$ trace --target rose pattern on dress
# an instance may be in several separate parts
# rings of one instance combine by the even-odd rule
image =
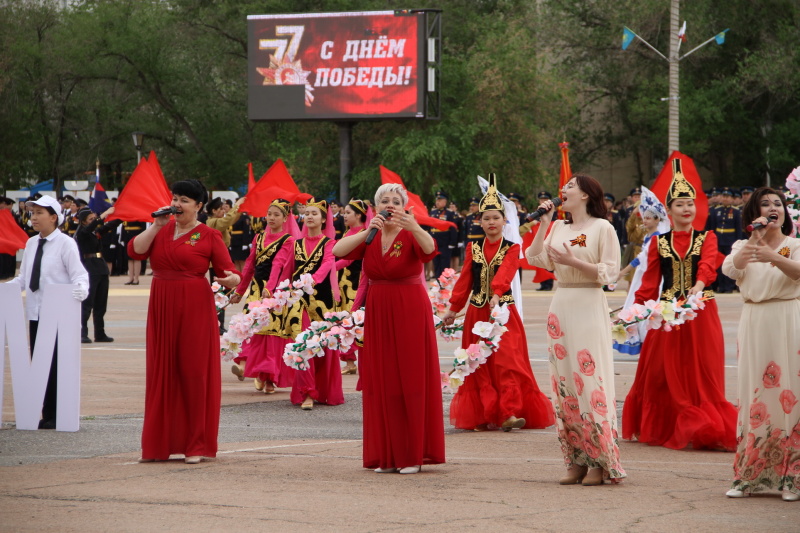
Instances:
[[[756,399],[751,405],[750,410],[750,426],[755,429],[760,427],[762,424],[769,423],[770,416],[766,404]]]
[[[779,398],[783,410],[785,414],[790,414],[794,407],[798,402],[793,391],[786,389],[781,392]]]
[[[589,376],[593,376],[595,372],[595,363],[593,358],[591,354],[588,349],[583,349],[578,352],[577,356],[579,365],[579,369],[582,374]]]
[[[547,332],[551,339],[559,339],[564,336],[564,332],[561,330],[559,321],[557,316],[553,313],[549,313],[547,321]]]
[[[556,343],[553,346],[553,351],[555,355],[559,360],[563,360],[566,356],[567,354],[566,349],[562,344]]]
[[[767,366],[764,372],[762,380],[765,388],[775,388],[780,386],[781,368],[772,360]]]

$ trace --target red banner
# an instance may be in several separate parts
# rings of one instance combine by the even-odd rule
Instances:
[[[252,15],[248,17],[249,118],[253,120],[284,120],[337,118],[414,117],[424,117],[423,89],[425,74],[419,67],[424,64],[421,54],[424,42],[419,33],[424,29],[422,13],[379,12],[327,13],[298,15]]]

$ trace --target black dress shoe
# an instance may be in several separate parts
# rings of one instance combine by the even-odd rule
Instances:
[[[56,419],[44,419],[40,420],[38,425],[38,429],[56,429]]]
[[[87,336],[82,336],[81,339],[81,343],[92,343],[92,340]]]
[[[114,341],[114,339],[106,335],[104,335],[99,337],[95,337],[94,341],[97,342],[102,342],[109,343]]]

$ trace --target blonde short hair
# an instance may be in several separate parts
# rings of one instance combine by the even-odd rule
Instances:
[[[380,186],[377,190],[374,198],[376,207],[380,203],[381,197],[387,193],[393,193],[398,194],[401,198],[403,202],[404,209],[408,203],[408,196],[407,192],[401,185],[392,183],[387,183]]]

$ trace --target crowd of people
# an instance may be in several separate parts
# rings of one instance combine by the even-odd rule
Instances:
[[[313,290],[291,306],[271,312],[269,324],[244,344],[230,371],[240,380],[252,378],[256,390],[269,394],[290,386],[290,402],[304,410],[345,403],[341,375],[358,374],[363,400],[363,466],[381,473],[413,474],[446,460],[441,379],[435,330],[426,285],[450,267],[461,271],[442,321],[449,326],[465,308],[463,349],[479,340],[471,328],[503,304],[509,308],[501,348],[465,380],[452,399],[449,422],[458,429],[480,431],[555,427],[567,470],[560,483],[590,486],[620,482],[627,476],[620,456],[619,437],[674,449],[694,448],[735,452],[733,485],[726,495],[739,498],[759,490],[780,490],[785,501],[800,500],[800,299],[800,240],[793,237],[785,193],[771,187],[709,190],[710,210],[704,231],[695,229],[697,192],[674,159],[670,186],[663,205],[647,187],[637,187],[620,203],[591,176],[576,173],[559,192],[561,217],[550,192],[536,194],[540,217],[532,220],[520,194],[501,195],[494,174],[483,196],[471,198],[468,212],[459,213],[446,191],[438,190],[430,216],[452,227],[421,227],[401,185],[381,185],[372,201],[354,199],[345,204],[312,199],[297,206],[277,197],[262,218],[239,211],[244,198],[235,203],[213,198],[196,179],[172,184],[174,218],[164,214],[151,223],[105,221],[115,208],[97,214],[70,197],[32,199],[22,206],[18,221],[31,234],[16,283],[32,292],[27,311],[34,340],[38,279],[76,283],[75,297],[83,301],[82,340],[89,343],[88,320],[93,315],[94,342],[111,342],[104,321],[110,275],[125,261],[130,284],[137,285],[141,261],[150,261],[153,276],[147,322],[147,371],[141,462],[161,461],[179,453],[191,464],[216,455],[221,393],[219,335],[227,325],[215,306],[209,279],[230,289],[231,303],[258,301],[273,294],[280,282],[313,279]],[[704,307],[694,319],[675,329],[640,330],[637,343],[612,342],[607,294],[622,279],[630,280],[627,306],[703,297]],[[329,311],[352,311],[364,307],[364,340],[347,350],[326,349],[302,371],[283,363],[284,347]],[[539,389],[530,363],[525,330],[512,284],[523,268],[533,270],[541,290],[555,290],[546,319],[551,398]],[[737,340],[739,352],[739,410],[724,395],[724,340],[714,292],[740,291],[744,304]],[[636,374],[619,419],[614,383],[614,350],[640,356]],[[60,271],[42,259],[43,242],[58,239],[45,253],[64,257]],[[54,427],[53,397],[43,407],[42,428]],[[519,235],[504,234],[513,211]]]

